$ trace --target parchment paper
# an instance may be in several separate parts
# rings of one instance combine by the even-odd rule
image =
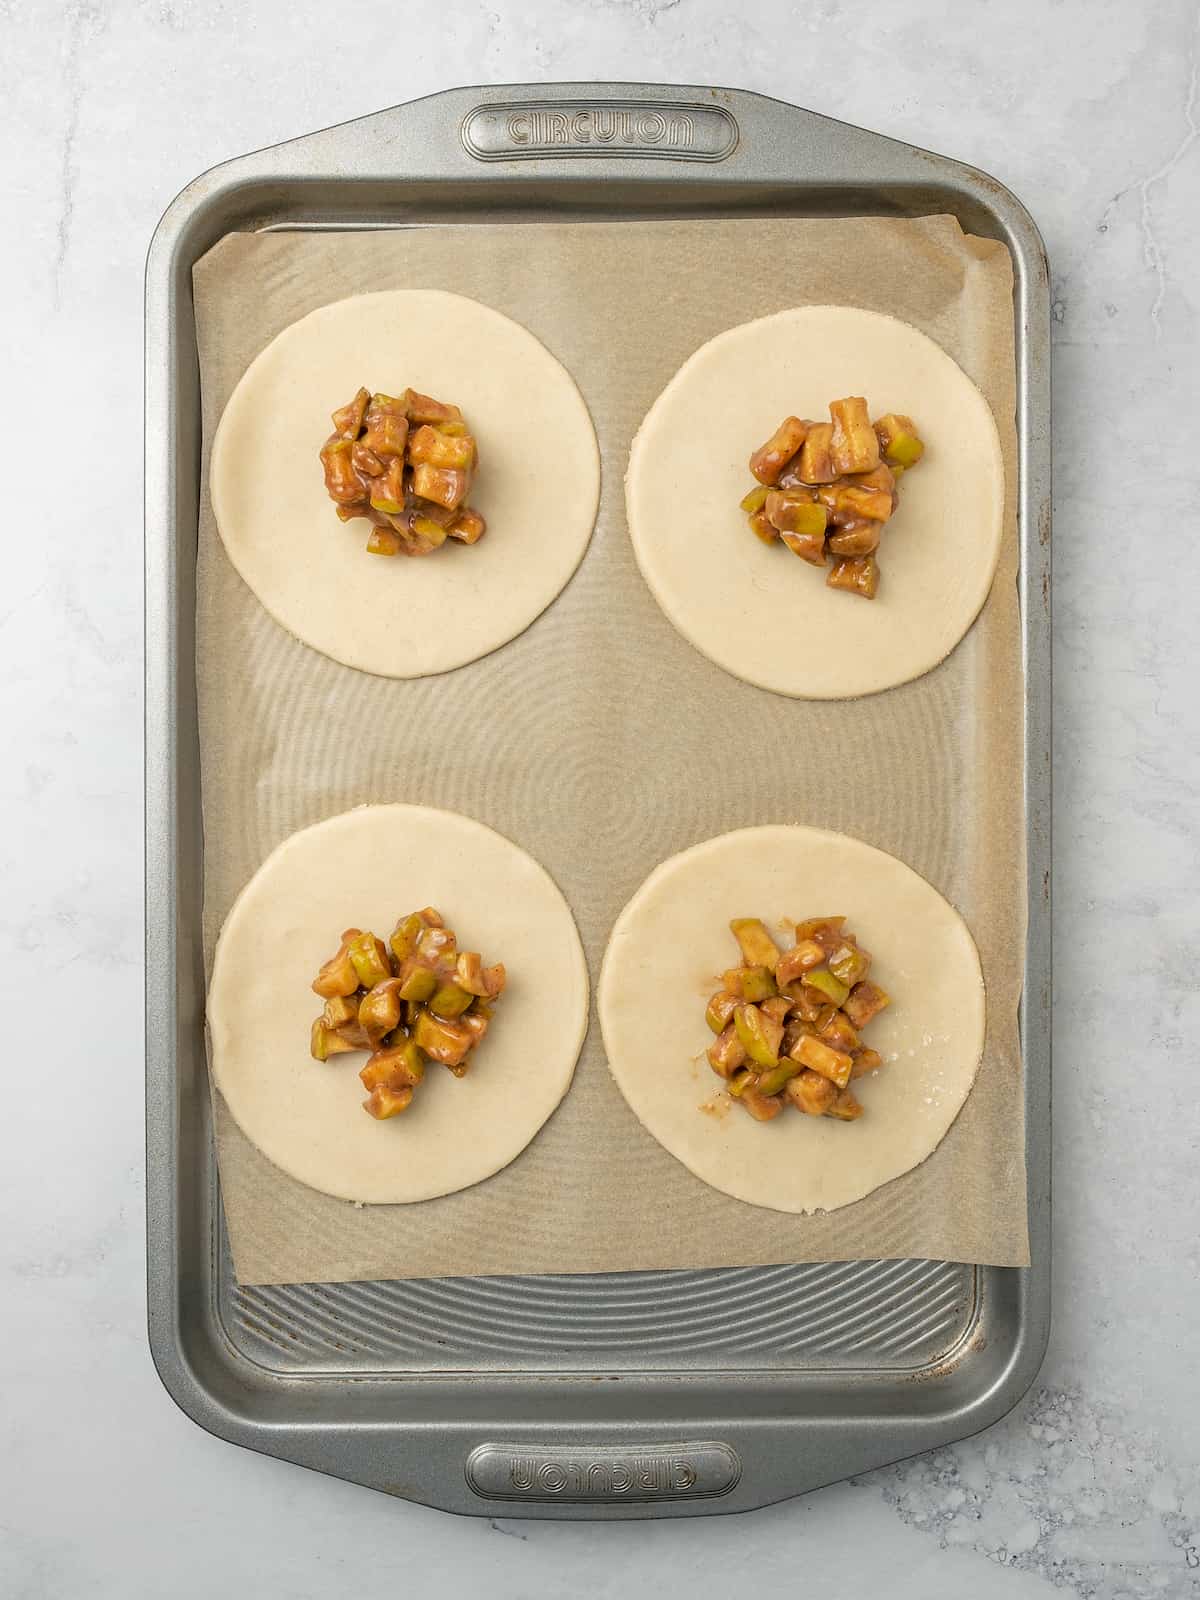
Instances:
[[[199,542],[197,641],[204,822],[206,966],[230,902],[273,847],[294,830],[364,801],[419,801],[476,816],[529,850],[556,877],[577,917],[594,980],[613,919],[644,876],[667,855],[734,826],[790,820],[839,828],[892,852],[922,873],[963,912],[981,949],[989,1002],[986,1052],[975,1088],[943,1144],[924,1165],[854,1205],[824,1216],[791,1217],[731,1200],[694,1178],[644,1131],[610,1080],[595,1019],[568,1098],[526,1152],[500,1175],[461,1193],[416,1205],[358,1208],[308,1189],[273,1167],[244,1137],[214,1097],[221,1188],[237,1276],[245,1284],[478,1274],[599,1271],[906,1257],[1017,1265],[1028,1263],[1020,1058],[1017,1032],[1024,912],[1020,646],[1016,573],[1014,370],[1010,259],[1001,244],[963,235],[954,218],[443,226],[376,233],[230,235],[194,271],[206,451],[228,395],[249,362],[277,332],[315,307],[360,290],[436,286],[476,297],[524,323],[570,369],[587,399],[600,439],[605,476],[599,521],[585,562],[558,601],[522,636],[488,658],[441,677],[404,682],[362,675],[309,650],[273,622],[225,559],[204,487]],[[790,306],[833,301],[905,317],[943,345],[983,389],[996,415],[1008,470],[1005,542],[992,595],[973,630],[943,666],[914,683],[855,703],[791,701],[738,682],[690,648],[661,613],[637,573],[624,522],[622,484],[629,442],[649,405],[688,354],[725,327]],[[861,756],[851,782],[834,786],[796,752],[846,742]],[[709,752],[744,729],[766,759],[756,771],[722,778]],[[380,579],[404,584],[403,564]]]

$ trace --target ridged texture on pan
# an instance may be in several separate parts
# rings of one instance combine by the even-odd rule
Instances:
[[[259,1364],[282,1373],[471,1370],[603,1370],[687,1368],[739,1371],[751,1340],[758,1360],[785,1370],[816,1366],[897,1370],[921,1367],[942,1358],[963,1337],[975,1311],[975,1269],[949,1262],[863,1262],[689,1272],[607,1274],[603,1276],[426,1280],[239,1288],[228,1274],[222,1287],[222,1317]]]

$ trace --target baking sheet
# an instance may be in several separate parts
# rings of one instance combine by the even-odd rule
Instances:
[[[358,290],[437,286],[477,297],[523,322],[569,367],[591,407],[605,461],[601,514],[587,557],[566,592],[526,634],[486,659],[442,677],[399,683],[341,668],[292,639],[270,619],[225,560],[204,490],[199,541],[197,648],[205,840],[205,960],[234,895],[273,847],[295,829],[364,801],[413,800],[476,815],[532,852],[555,876],[573,907],[595,977],[613,918],[649,870],[665,856],[730,827],[781,820],[834,826],[890,851],[923,873],[963,912],[980,946],[989,997],[988,1039],[978,1081],[953,1129],[926,1164],[853,1206],[825,1216],[792,1218],[735,1202],[694,1179],[643,1131],[611,1082],[594,1020],[568,1099],[519,1161],[483,1185],[419,1206],[356,1208],[309,1190],[277,1170],[245,1140],[216,1097],[217,1156],[235,1269],[242,1283],[765,1264],[791,1261],[924,1257],[1017,1266],[1028,1263],[1020,1060],[1017,1033],[1024,907],[1011,264],[1003,245],[963,235],[953,217],[448,227],[353,234],[241,234],[224,239],[194,269],[206,449],[227,396],[250,360],[276,332],[314,307]],[[854,304],[903,316],[944,345],[986,393],[998,421],[1008,477],[1005,540],[994,589],[978,623],[947,662],[917,682],[856,703],[791,701],[737,682],[690,649],[657,608],[638,575],[625,529],[621,480],[629,441],[657,392],[696,346],[731,324],[804,302]],[[715,729],[721,738],[743,731],[770,757],[755,774],[715,783],[709,755]],[[836,790],[795,752],[844,740],[851,730],[862,776]],[[330,717],[348,730],[342,742],[328,738]]]

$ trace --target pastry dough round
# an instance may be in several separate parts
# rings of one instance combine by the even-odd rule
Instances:
[[[818,306],[789,310],[728,330],[703,346],[686,362],[651,408],[632,445],[626,484],[628,520],[638,565],[660,606],[683,637],[725,670],[759,687],[800,698],[831,699],[861,696],[909,681],[935,667],[965,635],[986,599],[997,566],[1003,519],[1003,465],[996,425],[984,396],[945,351],[915,328],[889,316],[848,307]],[[827,419],[829,400],[849,394],[866,395],[873,417],[892,410],[913,415],[927,448],[920,465],[901,479],[899,508],[882,533],[879,595],[870,601],[826,587],[825,575],[777,543],[767,547],[749,531],[738,503],[753,483],[747,459],[788,414]]]
[[[356,296],[319,308],[284,330],[253,360],[228,401],[214,438],[210,477],[212,505],[222,540],[235,568],[273,617],[300,640],[338,661],[382,676],[408,678],[443,672],[484,656],[521,633],[559,594],[583,557],[595,521],[600,483],[598,446],[586,404],[569,374],[532,334],[509,318],[471,299],[435,290],[397,290]],[[408,387],[460,405],[479,444],[481,466],[470,499],[489,523],[485,538],[469,549],[453,540],[427,558],[381,558],[367,553],[368,521],[339,522],[324,486],[318,451],[331,430],[330,413],[363,386],[393,393]]]
[[[894,857],[849,837],[807,827],[771,825],[726,833],[667,860],[648,877],[619,916],[609,941],[598,988],[598,1011],[611,1071],[628,1103],[647,1130],[697,1177],[742,1201],[791,1213],[831,1210],[855,1201],[925,1160],[947,1132],[972,1086],[984,1046],[985,998],[979,956],[963,919],[924,879]],[[854,1123],[811,1117],[790,1109],[764,1125],[731,1104],[703,1054],[713,1037],[704,1020],[705,1002],[738,954],[727,925],[732,917],[759,915],[769,925],[784,912],[799,918],[840,913],[874,958],[872,973],[893,998],[866,1030],[865,1040],[885,1057],[885,1066],[853,1085],[866,1110]]]
[[[377,1203],[417,1201],[463,1189],[499,1171],[522,1151],[557,1107],[570,1083],[587,1026],[589,987],[583,950],[568,904],[545,870],[517,846],[478,822],[450,812],[409,805],[360,807],[303,830],[279,845],[244,888],[227,917],[216,950],[207,1004],[214,1079],[240,1129],[267,1157],[291,1176],[339,1199]],[[318,1063],[309,1054],[309,1029],[322,1004],[309,985],[346,926],[370,928],[386,939],[400,916],[428,904],[438,907],[465,947],[505,963],[510,977],[493,1025],[463,1080],[432,1061],[407,1113],[381,1122],[362,1111],[364,1052],[346,1053]]]

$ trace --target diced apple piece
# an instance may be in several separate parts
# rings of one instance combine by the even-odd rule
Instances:
[[[385,469],[384,461],[379,457],[363,443],[359,442],[352,445],[350,454],[353,465],[357,472],[370,477],[374,477],[382,475]]]
[[[400,1019],[400,984],[398,979],[390,977],[373,986],[359,1003],[357,1021],[365,1033],[372,1049],[377,1049],[384,1036],[398,1026]]]
[[[848,1053],[835,1049],[815,1036],[805,1036],[798,1044],[795,1058],[805,1066],[827,1078],[839,1088],[844,1088],[849,1079],[853,1063],[852,1057]]]
[[[764,967],[773,974],[780,955],[779,949],[760,918],[734,918],[729,925],[742,953],[744,964],[749,967]]]
[[[485,1034],[490,1024],[491,1016],[482,1014],[478,1006],[460,1018],[460,1025],[468,1030],[471,1037],[471,1047],[472,1051],[478,1046]]]
[[[793,1003],[793,1015],[808,1023],[814,1023],[828,1002],[820,991],[801,980],[788,985],[787,992]]]
[[[353,446],[349,440],[336,435],[326,441],[320,452],[320,459],[324,473],[325,488],[330,497],[337,503],[348,506],[366,499],[366,492],[354,469],[352,457]]]
[[[484,969],[480,953],[465,951],[458,954],[455,972],[455,981],[473,995],[488,999],[497,997],[504,988],[506,977],[505,966],[499,963]]]
[[[404,1039],[400,1044],[376,1051],[361,1070],[359,1076],[365,1087],[370,1090],[382,1084],[397,1088],[405,1085],[414,1086],[422,1081],[425,1069],[424,1054],[412,1039]]]
[[[870,953],[862,949],[854,941],[846,941],[829,953],[828,962],[829,969],[847,988],[852,988],[866,977],[871,963]]]
[[[832,433],[830,449],[832,463],[838,475],[866,472],[878,465],[880,458],[880,442],[871,423],[866,400],[862,397],[849,397],[830,402],[829,409],[832,420]]]
[[[874,600],[878,589],[879,569],[874,555],[838,557],[826,578],[827,586]]]
[[[326,1002],[322,1017],[327,1027],[334,1029],[350,1025],[358,1020],[358,1001],[356,995],[330,997]]]
[[[362,428],[364,418],[371,398],[370,393],[365,387],[361,387],[352,401],[334,411],[331,418],[336,433],[342,438],[356,440]]]
[[[854,1053],[853,1064],[850,1076],[852,1080],[874,1072],[884,1065],[884,1059],[878,1051],[868,1047],[863,1047]]]
[[[894,497],[897,472],[885,461],[880,461],[876,467],[865,473],[854,475],[848,480],[848,486],[883,491]]]
[[[430,1057],[450,1067],[458,1066],[464,1060],[474,1041],[470,1030],[458,1022],[439,1019],[426,1011],[422,1011],[417,1018],[413,1033],[416,1044]]]
[[[370,989],[393,975],[387,950],[382,941],[370,932],[361,932],[347,942],[347,950],[359,983],[365,988]]]
[[[857,1032],[842,1010],[834,1009],[830,1016],[817,1024],[817,1031],[821,1040],[836,1050],[851,1055],[860,1047],[860,1040]]]
[[[731,1021],[723,1030],[709,1047],[706,1053],[707,1058],[714,1071],[723,1078],[730,1079],[736,1071],[743,1067],[747,1059],[747,1053]]]
[[[723,989],[716,992],[709,1001],[705,1015],[706,1023],[714,1034],[720,1035],[731,1025],[734,1012],[738,1003],[738,999]]]
[[[879,546],[883,524],[877,521],[850,521],[830,534],[827,543],[828,551],[836,557],[865,556],[873,554]]]
[[[890,996],[882,988],[867,979],[856,984],[843,1004],[843,1008],[854,1026],[860,1031],[881,1011],[890,1003]]]
[[[422,554],[429,553],[441,547],[448,537],[448,529],[438,520],[422,514],[415,514],[412,519],[412,534],[415,540],[419,542]]]
[[[414,1092],[412,1087],[406,1086],[394,1090],[384,1085],[380,1085],[372,1090],[368,1098],[363,1102],[364,1108],[370,1115],[381,1121],[406,1111],[410,1106]]]
[[[832,1006],[837,1007],[843,1004],[849,991],[849,986],[843,983],[826,967],[818,967],[806,974],[805,983],[812,988],[818,990]]]
[[[846,1121],[855,1120],[863,1114],[863,1107],[854,1094],[849,1088],[843,1088],[838,1094],[826,1111],[827,1116]]]
[[[889,413],[876,420],[874,427],[879,446],[887,463],[907,469],[912,467],[921,459],[925,448],[912,419],[904,414]]]
[[[792,1001],[788,997],[781,994],[767,999],[760,1004],[759,1008],[765,1016],[783,1025],[792,1009]]]
[[[778,1053],[783,1031],[783,1023],[767,1015],[754,1004],[741,1004],[734,1013],[734,1027],[750,1061],[759,1067],[772,1067],[778,1064]]]
[[[376,526],[372,528],[367,540],[366,549],[368,553],[390,557],[398,556],[404,548],[400,535],[391,529]]]
[[[440,468],[468,471],[474,465],[475,453],[474,440],[468,435],[450,436],[425,423],[409,436],[407,451],[408,460],[413,465],[424,463]]]
[[[788,1081],[784,1092],[797,1109],[809,1115],[823,1116],[838,1095],[837,1087],[828,1079],[811,1070],[804,1070]]]
[[[778,532],[815,536],[823,534],[828,520],[826,507],[814,501],[811,490],[798,489],[794,490],[773,490],[768,493],[764,509],[767,519]]]
[[[832,424],[816,423],[809,428],[802,447],[797,470],[801,482],[808,484],[831,483],[839,474],[831,459]]]
[[[409,423],[404,416],[382,408],[378,403],[380,397],[376,396],[366,414],[366,431],[361,442],[378,457],[403,460],[409,435]]]
[[[793,1060],[801,1038],[815,1034],[816,1028],[814,1023],[808,1022],[793,1014],[786,1020],[780,1052]]]
[[[789,415],[781,424],[769,440],[751,455],[749,465],[751,473],[761,483],[770,485],[775,483],[783,469],[804,443],[807,431],[806,424],[798,418]]]
[[[820,944],[810,938],[797,943],[780,957],[776,969],[776,982],[782,987],[798,980],[806,973],[819,966],[826,960],[825,953]]]
[[[775,995],[779,991],[776,982],[769,968],[759,966],[745,967],[727,969],[722,976],[723,987],[728,993],[751,1003],[758,1003]]]
[[[441,402],[409,388],[404,397],[405,407],[408,418],[415,424],[434,423],[462,422],[462,413],[458,406]]]
[[[764,1095],[754,1086],[749,1086],[738,1097],[738,1103],[742,1105],[754,1119],[763,1122],[771,1120],[783,1110],[785,1104],[782,1095]]]
[[[882,489],[864,488],[851,485],[839,487],[837,496],[839,510],[847,521],[867,520],[883,523],[892,515],[893,503],[891,493]]]
[[[328,1028],[323,1018],[319,1017],[312,1024],[310,1039],[310,1052],[314,1059],[324,1062],[330,1055],[348,1052],[357,1047],[345,1041],[334,1031]]]
[[[749,526],[756,536],[765,544],[773,544],[779,536],[778,531],[769,520],[764,509],[760,509],[748,517]]]
[[[481,539],[486,531],[486,520],[473,509],[464,506],[460,509],[457,517],[448,530],[450,537],[466,545],[473,545]]]
[[[811,564],[821,566],[825,563],[825,540],[824,533],[787,533],[780,535],[782,541],[792,553]],[[823,513],[824,507],[813,507]]]
[[[344,935],[342,944],[335,956],[323,964],[311,986],[314,992],[325,999],[352,995],[359,986],[359,979],[347,947],[350,938],[358,936],[358,930],[347,930],[348,937]]]
[[[414,494],[449,509],[458,510],[465,498],[469,484],[469,475],[462,470],[440,468],[423,462],[412,468],[412,489]]]

